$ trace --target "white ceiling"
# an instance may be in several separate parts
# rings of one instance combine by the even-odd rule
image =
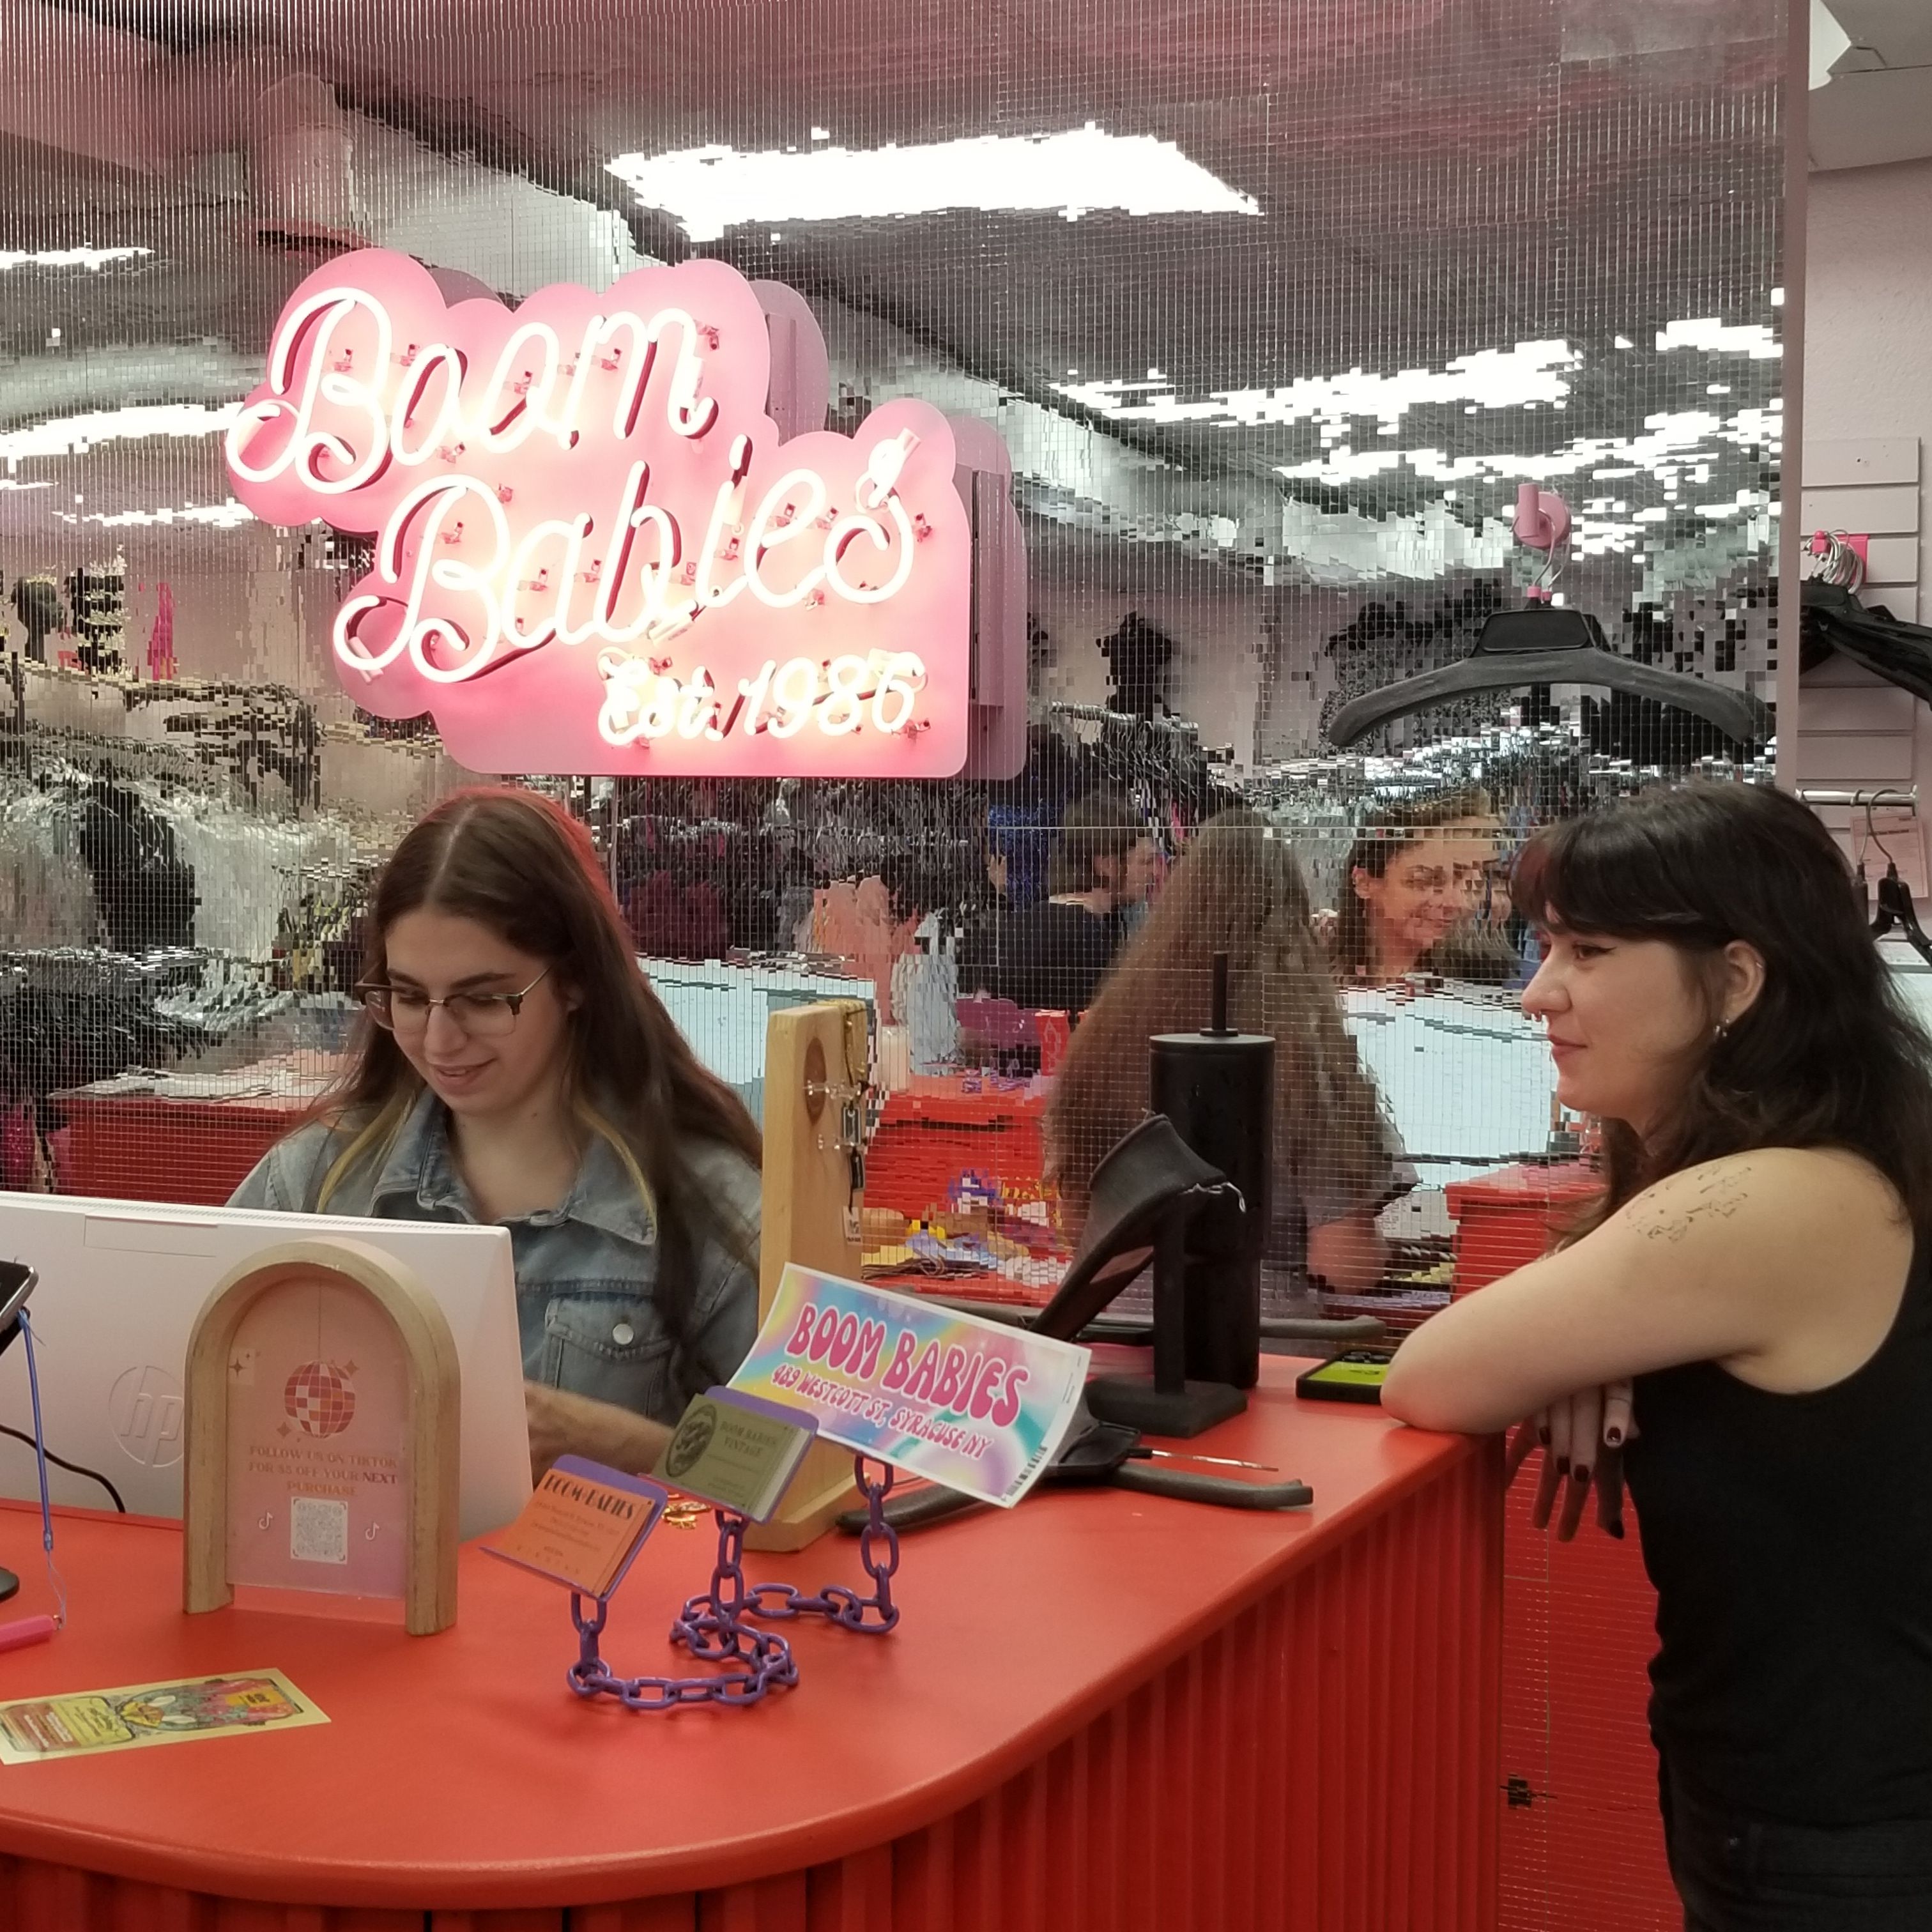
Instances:
[[[1932,0],[1824,0],[1824,4],[1852,44],[1833,64],[1832,80],[1809,96],[1808,138],[1810,166],[1817,171],[1877,165],[1932,155]]]

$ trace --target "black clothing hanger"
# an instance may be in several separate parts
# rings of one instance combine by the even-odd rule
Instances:
[[[1886,935],[1894,930],[1929,964],[1932,964],[1932,941],[1920,925],[1910,890],[1900,878],[1895,864],[1888,863],[1886,874],[1876,884],[1877,911],[1870,924],[1874,940]]]
[[[1328,734],[1336,748],[1345,748],[1383,724],[1456,697],[1524,686],[1558,684],[1598,686],[1637,698],[1652,699],[1702,717],[1742,747],[1761,746],[1772,734],[1770,710],[1756,696],[1679,674],[1661,671],[1612,653],[1595,618],[1573,608],[1540,605],[1491,613],[1468,658],[1351,700],[1338,710]]]
[[[1928,704],[1932,704],[1932,628],[1894,618],[1882,610],[1866,610],[1848,590],[1811,579],[1801,584],[1801,670],[1810,670],[1836,650]]]
[[[1900,877],[1894,860],[1876,833],[1874,816],[1878,794],[1863,800],[1867,843],[1875,844],[1888,860],[1886,873],[1876,886],[1877,910],[1870,925],[1874,940],[1897,930],[1900,936],[1924,958],[1932,964],[1932,942],[1920,926],[1910,890]],[[1863,897],[1865,879],[1862,845],[1858,853],[1856,873],[1856,888]]]

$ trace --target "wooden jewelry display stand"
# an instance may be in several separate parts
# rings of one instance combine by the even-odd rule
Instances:
[[[834,1000],[782,1010],[769,1018],[765,1066],[760,1317],[762,1325],[789,1262],[853,1280],[860,1274],[863,1127],[868,1068],[868,1010],[861,1001]],[[783,1552],[803,1548],[830,1528],[836,1517],[858,1502],[850,1450],[820,1442],[808,1451],[778,1509],[769,1521],[747,1528],[746,1546]]]
[[[326,1612],[330,1596],[401,1599],[404,1629],[420,1636],[447,1628],[456,1618],[460,1374],[454,1340],[441,1309],[406,1268],[356,1240],[327,1238],[275,1246],[240,1265],[214,1288],[197,1318],[187,1352],[183,1608],[194,1614],[230,1603],[236,1585],[303,1592],[304,1610]]]

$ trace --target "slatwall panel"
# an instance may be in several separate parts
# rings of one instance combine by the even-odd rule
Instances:
[[[1496,1738],[1502,1560],[1496,1458],[1472,1456],[1378,1518],[1323,1562],[1266,1596],[1041,1760],[931,1828],[823,1866],[700,1894],[561,1910],[424,1912],[268,1906],[86,1875],[27,1860],[0,1860],[0,1932],[1493,1932],[1499,1814]],[[1018,1606],[1016,1641],[1078,1643],[1078,1605]],[[758,1761],[754,1730],[747,1728],[746,1802],[752,1802]],[[586,1802],[622,1804],[622,1792],[600,1792]]]
[[[1868,572],[1858,599],[1909,622],[1921,620],[1920,445],[1914,436],[1822,440],[1804,445],[1800,529],[1806,536],[1819,529],[1865,536]],[[1799,784],[1835,788],[1932,787],[1932,717],[1913,696],[1846,658],[1835,655],[1802,676],[1796,769]],[[1931,886],[1923,822],[1912,814],[1897,813],[1868,828],[1863,812],[1822,806],[1820,813],[1847,853],[1875,878],[1892,858],[1916,898],[1924,898]]]
[[[1868,538],[1866,586],[1860,592],[1861,602],[1884,606],[1906,622],[1919,622],[1921,513],[1918,487],[1922,452],[1916,436],[1821,440],[1804,444],[1798,530],[1804,537],[1820,529]],[[1802,706],[1801,741],[1811,730],[1810,708]]]

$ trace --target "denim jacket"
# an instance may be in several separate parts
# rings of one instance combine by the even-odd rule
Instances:
[[[672,1344],[655,1301],[658,1257],[656,1216],[608,1142],[592,1137],[572,1188],[560,1207],[504,1221],[512,1239],[525,1375],[529,1379],[618,1406],[662,1423],[675,1423],[692,1396],[736,1371],[756,1334],[760,1175],[735,1149],[703,1142],[684,1149],[697,1193],[736,1238],[730,1246],[702,1221],[694,1232],[695,1282],[692,1324],[680,1373],[674,1371]],[[331,1195],[329,1213],[370,1218],[476,1223],[479,1218],[452,1157],[446,1108],[426,1090],[392,1143],[359,1160]],[[235,1192],[230,1205],[257,1210],[313,1212],[324,1178],[353,1136],[317,1121],[274,1146]]]

